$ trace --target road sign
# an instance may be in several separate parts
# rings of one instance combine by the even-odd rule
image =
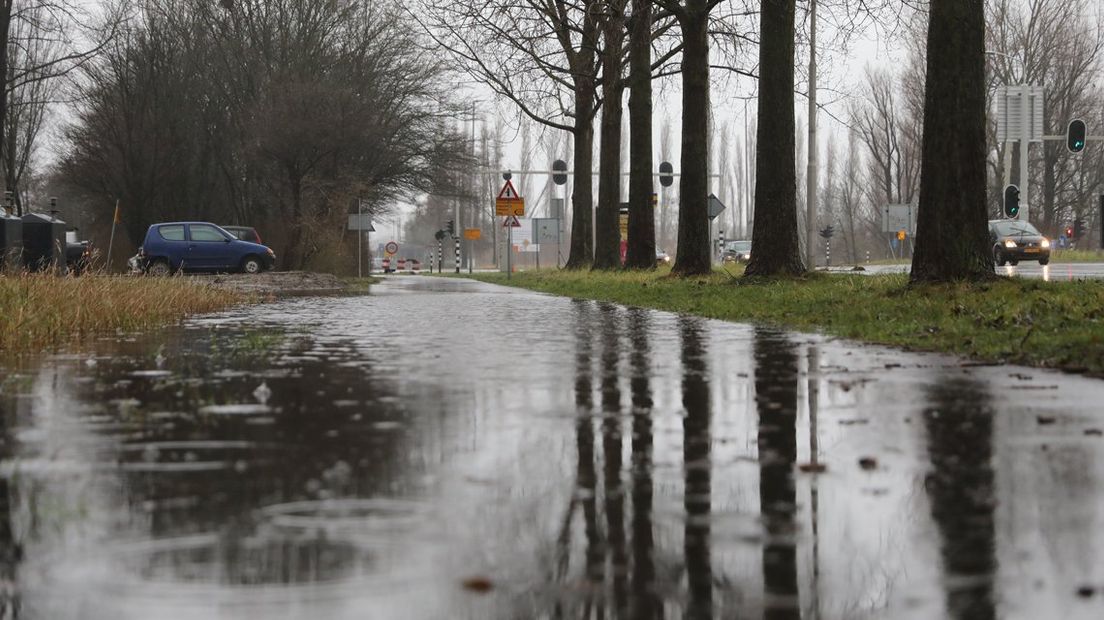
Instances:
[[[479,240],[481,237],[481,229],[477,228],[465,228],[464,231],[464,238],[468,240]]]
[[[916,224],[917,210],[912,204],[894,204],[883,207],[882,230],[883,233],[894,233],[900,230],[904,230],[909,234],[914,234]]]
[[[899,241],[903,241],[906,239],[907,235],[906,231],[902,229],[902,230],[897,231],[897,240]]]
[[[1024,124],[1027,123],[1026,132],[1029,141],[1038,142],[1043,140],[1044,102],[1044,90],[1042,86],[1020,85],[1005,85],[998,87],[997,93],[998,123],[997,142],[1019,141],[1023,139],[1025,132]]]
[[[359,231],[376,232],[372,224],[370,214],[348,214],[348,230]]]
[[[560,238],[559,224],[561,220],[554,218],[533,218],[533,236],[535,243],[541,244],[545,243],[552,244],[558,243]]]
[[[503,228],[520,228],[521,225],[516,215],[508,215],[503,222]]]
[[[507,216],[524,217],[524,199],[518,194],[511,181],[507,179],[502,189],[496,198],[496,216]]]
[[[709,219],[712,220],[719,216],[727,207],[714,195],[710,193],[709,197],[708,212]]]
[[[393,241],[386,243],[384,249],[386,254],[389,256],[395,255],[398,251],[399,247],[397,243]]]

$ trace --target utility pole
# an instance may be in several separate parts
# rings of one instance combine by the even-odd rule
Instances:
[[[1024,84],[1021,85],[1021,110],[1022,114],[1021,133],[1019,182],[1022,221],[1030,223],[1029,178],[1028,170],[1029,164],[1029,147],[1031,136],[1031,88],[1025,77]]]
[[[808,145],[807,190],[806,237],[806,261],[808,270],[815,270],[816,264],[816,245],[814,233],[816,228],[818,174],[817,125],[817,102],[816,29],[816,0],[810,0],[810,47],[809,80]]]

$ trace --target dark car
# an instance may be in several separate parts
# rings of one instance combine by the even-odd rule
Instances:
[[[178,270],[189,271],[238,271],[246,273],[256,273],[271,268],[275,262],[275,253],[266,246],[238,239],[217,225],[205,222],[175,222],[155,224],[150,227],[136,259],[138,268],[152,275],[166,276]]]
[[[1038,261],[1040,265],[1048,265],[1050,258],[1050,242],[1036,228],[1026,221],[1012,220],[991,220],[988,225],[994,260],[998,266],[1002,266],[1006,264],[1017,265],[1021,260]]]
[[[263,243],[259,234],[255,228],[246,226],[235,226],[219,226],[224,230],[238,239],[257,244],[263,244]]]
[[[90,268],[94,257],[94,249],[89,241],[81,241],[66,244],[66,272],[75,276],[79,276]]]

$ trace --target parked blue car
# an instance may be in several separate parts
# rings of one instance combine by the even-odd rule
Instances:
[[[166,276],[179,270],[217,272],[238,271],[246,273],[256,273],[272,268],[275,262],[275,253],[267,246],[240,240],[215,224],[204,222],[174,222],[155,224],[150,227],[135,259],[137,268],[151,275]]]

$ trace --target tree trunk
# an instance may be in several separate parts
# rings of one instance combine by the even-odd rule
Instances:
[[[760,68],[756,162],[752,256],[746,270],[748,276],[798,275],[805,272],[799,238],[796,205],[795,119],[794,114],[795,0],[763,0],[761,12]]]
[[[917,234],[911,276],[913,282],[990,279],[994,277],[994,265],[988,242],[986,203],[986,165],[984,45],[984,0],[931,0],[928,36],[925,111]]]
[[[620,235],[619,216],[621,189],[621,128],[623,112],[621,76],[623,39],[623,12],[620,2],[608,2],[603,28],[604,33],[602,99],[598,203],[596,222],[594,269],[614,269],[620,267]]]
[[[574,180],[572,190],[572,222],[569,257],[565,269],[582,269],[590,267],[593,261],[593,229],[592,225],[593,193],[593,180],[591,173],[593,162],[593,129],[592,125],[594,81],[592,77],[580,74],[576,79],[575,124],[573,133],[574,139]]]
[[[13,4],[13,0],[0,0],[0,75],[5,76],[4,88],[0,89],[0,145],[6,144],[6,138],[5,134],[8,111],[9,94],[7,77],[9,73],[9,55],[8,51]],[[4,183],[0,190],[16,190],[13,184],[13,180],[5,174]],[[22,208],[17,206],[17,215],[23,215]]]
[[[684,44],[682,68],[683,78],[683,114],[681,172],[679,187],[680,197],[677,252],[673,273],[683,276],[708,274],[711,270],[708,207],[708,164],[709,90],[708,8],[706,0],[688,0],[681,23]]]
[[[651,57],[651,31],[652,23],[651,0],[634,0],[630,25],[630,62],[629,89],[630,164],[628,246],[625,267],[640,269],[654,269],[656,261],[655,215],[652,200],[654,189],[653,183]]]

